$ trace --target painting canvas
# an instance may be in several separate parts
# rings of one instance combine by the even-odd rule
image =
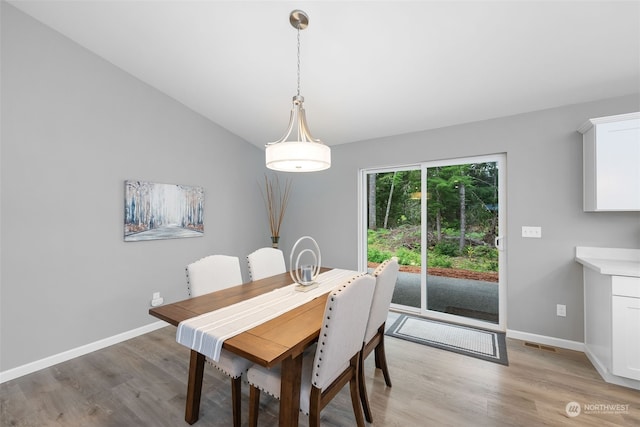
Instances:
[[[138,241],[181,238],[200,237],[204,232],[204,187],[157,183],[142,181],[126,180],[125,185],[125,206],[124,241]]]

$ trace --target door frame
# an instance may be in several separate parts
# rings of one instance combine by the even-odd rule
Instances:
[[[506,315],[507,284],[506,271],[507,265],[506,242],[507,229],[506,212],[506,153],[491,154],[421,162],[413,164],[364,169],[360,169],[358,175],[358,271],[367,271],[367,182],[367,178],[370,173],[387,173],[396,171],[421,170],[421,191],[424,196],[421,199],[421,244],[425,249],[427,244],[426,221],[427,209],[426,192],[426,169],[435,167],[474,163],[496,162],[498,169],[498,233],[495,244],[498,249],[498,259],[499,271],[498,292],[499,304],[498,308],[499,322],[495,323],[434,311],[427,310],[426,303],[426,292],[427,268],[426,251],[422,251],[422,265],[426,267],[421,269],[421,295],[420,308],[394,304],[390,307],[396,310],[432,318],[491,330],[506,331],[507,320]]]
[[[421,170],[421,163],[403,165],[363,169],[359,169],[358,174],[358,186],[357,190],[358,204],[358,271],[367,271],[367,240],[368,220],[367,216],[368,210],[367,178],[369,173],[388,173],[396,171]]]

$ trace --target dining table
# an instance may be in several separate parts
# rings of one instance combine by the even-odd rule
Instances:
[[[322,294],[303,304],[289,310],[256,326],[224,340],[222,348],[234,354],[245,358],[258,365],[269,368],[281,364],[281,383],[279,417],[279,426],[298,426],[303,352],[317,340],[320,332],[327,296],[331,289],[327,289]],[[173,303],[151,308],[149,314],[177,327],[182,322],[245,301],[286,286],[293,286],[292,276],[287,272],[207,294]],[[185,416],[186,423],[192,424],[198,421],[204,369],[206,356],[191,348],[189,366]],[[326,272],[333,269],[322,267],[320,273]]]

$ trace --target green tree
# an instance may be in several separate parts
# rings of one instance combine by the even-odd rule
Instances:
[[[429,168],[427,178],[427,214],[429,227],[434,233],[437,241],[441,241],[444,229],[452,228],[460,231],[460,241],[462,245],[467,229],[482,229],[490,236],[497,234],[495,229],[497,222],[497,169],[494,163],[477,163],[475,164],[457,165]],[[487,243],[494,241],[492,237]]]
[[[401,225],[420,225],[420,200],[412,197],[412,194],[420,191],[420,170],[410,170],[408,171],[400,171],[378,174],[375,183],[375,202],[376,218],[385,218],[386,228],[395,228]],[[370,204],[369,209],[372,209],[371,204],[372,197],[369,196]],[[370,182],[369,189],[371,190],[372,186]]]
[[[484,228],[490,230],[495,226],[497,215],[497,170],[494,163],[478,163],[472,164],[435,167],[427,169],[427,216],[430,230],[434,231],[437,241],[441,240],[445,229],[460,229],[463,222],[471,229]],[[401,225],[419,225],[421,220],[420,215],[420,199],[416,195],[421,191],[421,170],[410,170],[373,174],[369,174],[369,228],[374,229],[381,225],[379,221],[386,225],[382,228],[395,228]],[[464,189],[464,198],[460,197]]]

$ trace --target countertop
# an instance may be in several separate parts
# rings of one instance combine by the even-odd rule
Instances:
[[[640,277],[640,249],[605,248],[587,247],[576,247],[576,253],[575,260],[586,267],[596,271],[601,274],[621,276]]]

